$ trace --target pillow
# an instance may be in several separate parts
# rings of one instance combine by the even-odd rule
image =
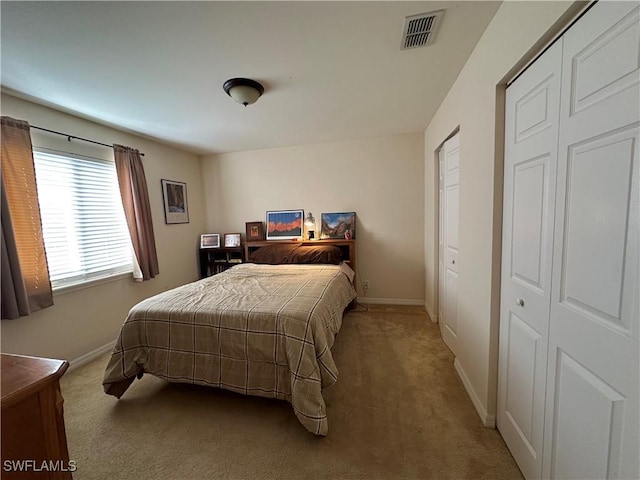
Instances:
[[[250,253],[248,261],[259,264],[271,264],[275,265],[284,263],[288,263],[286,260],[292,251],[298,248],[300,245],[294,243],[290,244],[278,244],[262,247]]]
[[[249,262],[260,264],[339,264],[341,261],[341,252],[338,247],[326,245],[301,245],[295,244],[279,244],[262,247],[256,250],[249,255]]]
[[[300,264],[339,264],[341,261],[341,252],[339,248],[335,246],[310,246],[304,245],[292,251],[290,255],[287,259],[287,263]]]

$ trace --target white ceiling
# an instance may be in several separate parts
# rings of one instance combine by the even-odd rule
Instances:
[[[497,9],[500,2],[465,1],[461,2],[270,2],[1,2],[1,80],[3,91],[102,123],[169,143],[200,154],[250,150],[419,131],[424,130]],[[400,51],[400,39],[405,16],[445,9],[434,46]],[[221,88],[225,80],[235,77],[249,77],[265,85],[265,94],[253,105],[245,107],[232,101]]]

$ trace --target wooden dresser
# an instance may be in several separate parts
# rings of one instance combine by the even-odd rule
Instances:
[[[60,391],[59,380],[69,366],[67,361],[6,354],[0,354],[1,372],[1,406],[2,410],[1,427],[1,461],[1,479],[72,479],[71,470],[75,470],[75,462],[70,464],[63,415],[63,399]]]

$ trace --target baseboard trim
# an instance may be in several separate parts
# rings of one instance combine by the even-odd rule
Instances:
[[[113,349],[115,345],[116,341],[114,340],[83,355],[75,359],[70,361],[70,365],[68,371],[71,371],[79,367],[88,363],[96,358]]]
[[[425,305],[423,300],[411,299],[402,299],[382,298],[362,297],[358,296],[357,301],[363,304],[379,304],[394,305],[417,306],[423,306]]]
[[[454,367],[466,390],[482,422],[485,427],[490,428],[496,428],[496,420],[494,415],[489,415],[480,401],[478,396],[472,386],[462,366],[456,357],[454,361]]]

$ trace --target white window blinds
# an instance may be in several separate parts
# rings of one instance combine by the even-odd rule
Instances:
[[[57,288],[73,285],[132,271],[132,249],[121,200],[114,161],[51,152],[34,149],[36,180],[43,227],[43,234],[52,287]]]

